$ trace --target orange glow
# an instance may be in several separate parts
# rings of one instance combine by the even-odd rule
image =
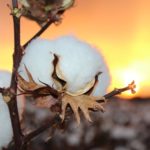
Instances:
[[[150,96],[149,88],[150,89],[150,33],[150,0],[112,0],[76,0],[76,5],[71,9],[64,14],[64,18],[61,24],[57,26],[52,25],[42,36],[42,37],[51,39],[52,38],[66,34],[73,34],[82,39],[94,45],[99,48],[104,56],[106,61],[108,64],[112,78],[112,82],[109,89],[119,88],[123,87],[127,85],[133,80],[135,80],[137,87],[137,92],[135,95],[131,95],[128,91],[120,96],[130,98],[135,96],[148,97]],[[5,7],[9,0],[1,0],[0,5],[1,10],[0,17],[1,21],[0,32],[0,69],[6,69],[11,70],[12,63],[13,37],[12,20],[9,15],[9,9]],[[22,43],[25,43],[35,32],[39,30],[39,26],[37,24],[25,19],[22,19],[22,26],[21,31]]]
[[[137,94],[140,89],[140,78],[137,73],[132,71],[133,70],[129,71],[127,70],[123,75],[124,86],[125,85],[127,85],[132,82],[130,81],[133,81],[133,78],[136,84],[136,86],[135,90]],[[127,95],[131,95],[131,92],[128,92]]]
[[[12,65],[12,52],[9,47],[4,47],[6,46],[2,47],[4,46],[0,46],[0,69],[4,70],[8,70],[11,71]]]

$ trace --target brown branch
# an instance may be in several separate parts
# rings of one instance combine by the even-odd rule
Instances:
[[[133,80],[129,85],[123,88],[118,89],[116,88],[111,92],[103,96],[107,99],[110,98],[114,96],[122,93],[126,91],[130,90],[133,95],[135,92],[135,90],[134,90],[136,87],[135,83]]]
[[[13,62],[13,67],[11,80],[11,84],[9,90],[11,97],[10,101],[8,102],[8,106],[10,114],[11,121],[12,125],[13,131],[14,136],[15,150],[20,150],[20,148],[22,144],[22,133],[20,125],[18,110],[17,105],[17,100],[16,96],[17,90],[17,81],[16,75],[20,62],[22,56],[22,52],[20,44],[20,18],[17,18],[14,13],[13,15],[14,33],[14,45]],[[12,4],[13,10],[16,9],[18,9],[18,1],[16,0],[12,0]]]
[[[40,30],[28,41],[23,45],[24,50],[30,42],[34,39],[40,36],[50,25],[58,20],[59,19],[55,16],[56,17],[52,17]]]

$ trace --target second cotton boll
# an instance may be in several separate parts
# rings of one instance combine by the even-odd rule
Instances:
[[[95,85],[94,89],[93,90],[92,95],[97,96],[102,96],[105,94],[110,82],[110,78],[108,69],[106,64],[102,56],[99,51],[90,45],[83,41],[79,40],[73,36],[65,36],[52,40],[47,40],[38,38],[32,41],[27,47],[20,66],[19,71],[20,75],[26,80],[28,80],[27,72],[25,70],[25,65],[29,71],[32,75],[33,78],[36,83],[41,84],[41,81],[52,86],[57,89],[57,87],[52,77],[52,74],[54,70],[53,59],[54,61],[54,54],[58,56],[59,61],[56,67],[56,73],[58,77],[66,81],[66,90],[69,94],[74,96],[83,94],[87,92],[91,87]],[[95,77],[99,72],[98,81],[96,85],[95,83]]]
[[[8,107],[6,103],[5,103],[1,94],[0,95],[0,150],[2,150],[3,147],[7,147],[7,146],[12,139],[13,137],[13,133],[11,123]],[[0,87],[5,88],[6,88],[10,85],[11,75],[9,72],[5,71],[0,71]],[[23,96],[19,96],[18,100],[18,104],[20,117],[21,119],[21,114],[23,113],[24,105],[24,101]]]
[[[2,150],[2,146],[3,147],[7,146],[10,141],[12,140],[12,136],[13,136],[11,124],[9,112],[7,105],[4,101],[2,96],[0,93],[0,150]],[[0,72],[0,87],[8,87],[10,83],[10,74],[7,72]]]

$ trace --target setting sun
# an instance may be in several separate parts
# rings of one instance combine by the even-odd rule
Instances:
[[[140,89],[140,83],[142,79],[141,80],[142,76],[140,79],[139,73],[131,69],[130,71],[130,69],[128,70],[129,69],[125,70],[126,71],[122,72],[123,83],[121,84],[126,85],[127,85],[133,81],[135,81],[136,86],[135,90],[137,92],[133,95],[135,96],[136,94],[137,96]],[[128,99],[131,95],[131,91],[128,91],[122,94],[123,97],[128,97]]]

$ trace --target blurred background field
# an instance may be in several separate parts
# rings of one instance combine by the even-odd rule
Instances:
[[[132,100],[125,100],[118,98],[113,98],[107,103],[106,108],[106,113],[97,112],[91,114],[93,119],[93,123],[87,123],[82,116],[82,121],[80,126],[78,127],[74,121],[73,117],[67,119],[66,124],[62,129],[52,130],[48,130],[38,138],[34,140],[30,146],[30,150],[51,150],[49,149],[56,150],[92,150],[149,150],[150,148],[150,106],[150,99],[144,99],[136,98]],[[33,106],[28,103],[28,110],[26,114],[29,117],[25,117],[28,126],[28,130],[40,126],[44,121],[48,121],[50,116],[49,112],[44,110],[40,109],[40,112],[37,113]],[[53,135],[52,137],[49,135]]]

